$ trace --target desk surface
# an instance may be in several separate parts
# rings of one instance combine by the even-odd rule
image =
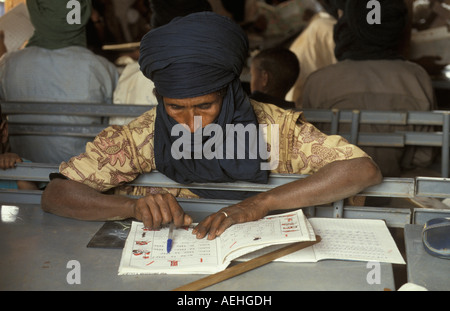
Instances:
[[[104,222],[87,222],[68,219],[45,213],[37,205],[23,205],[17,208],[1,206],[2,220],[0,224],[0,290],[170,290],[204,277],[203,275],[158,275],[118,276],[117,272],[121,256],[121,249],[86,248],[88,243]],[[269,290],[281,291],[310,290],[374,290],[395,289],[392,264],[380,264],[381,284],[368,284],[367,276],[374,268],[368,267],[366,262],[324,261],[316,263],[271,263],[206,289],[225,291],[248,290],[252,291]],[[80,284],[70,285],[67,281],[68,274],[74,269],[67,263],[74,259],[80,263]],[[193,214],[194,220],[197,221],[206,215]],[[9,218],[16,219],[12,222]]]
[[[450,260],[442,259],[433,256],[427,253],[423,247],[421,235],[423,226],[419,225],[405,225],[405,239],[406,249],[408,282],[422,286],[429,290],[447,291],[450,290]]]

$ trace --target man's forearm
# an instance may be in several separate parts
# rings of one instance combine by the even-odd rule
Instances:
[[[49,183],[42,196],[41,206],[43,210],[60,216],[84,220],[97,220],[101,221],[130,218],[134,216],[134,206],[135,200],[123,196],[111,195],[105,195],[83,184],[71,180],[55,179]]]
[[[208,235],[208,239],[213,239],[217,236],[219,236],[230,226],[234,224],[257,220],[267,215],[270,211],[292,209],[319,205],[334,202],[354,195],[360,192],[367,187],[380,183],[382,179],[381,173],[375,163],[368,158],[359,158],[357,159],[338,161],[328,164],[314,174],[305,178],[297,180],[256,195],[237,203],[222,209],[217,213],[210,215],[198,224],[193,231],[197,238],[202,238]]]
[[[262,195],[266,197],[264,201],[270,206],[270,210],[290,209],[292,208],[312,206],[330,203],[353,196],[368,187],[382,182],[382,177],[377,166],[368,158],[358,158],[350,160],[337,161],[327,165],[313,175],[307,177],[273,189]]]

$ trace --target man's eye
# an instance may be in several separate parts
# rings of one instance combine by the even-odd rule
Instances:
[[[173,110],[180,110],[184,107],[177,105],[169,104],[168,107]]]
[[[206,103],[204,104],[203,104],[196,106],[200,109],[210,109],[212,105],[211,103]]]

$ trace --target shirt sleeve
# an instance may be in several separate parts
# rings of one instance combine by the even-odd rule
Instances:
[[[349,143],[346,139],[337,135],[327,135],[323,133],[310,123],[305,120],[301,111],[285,110],[270,104],[264,104],[252,101],[253,107],[260,124],[275,125],[278,127],[278,149],[274,150],[271,139],[267,139],[269,144],[268,149],[271,153],[278,152],[278,165],[270,171],[273,173],[288,174],[303,174],[308,175],[317,172],[319,169],[332,162],[340,160],[345,160],[362,157],[368,157],[368,155],[358,147]]]
[[[132,181],[139,175],[151,171],[154,167],[153,139],[154,127],[154,112],[152,109],[126,126],[111,126],[102,131],[94,140],[86,145],[86,151],[83,153],[70,159],[69,161],[61,163],[60,168],[60,173],[68,178],[82,183],[102,192],[106,191]]]
[[[293,173],[300,174],[313,174],[326,165],[332,162],[342,160],[346,160],[363,157],[368,157],[368,155],[358,147],[350,143],[340,135],[326,135],[320,131],[310,123],[299,120],[293,132],[292,149],[288,165],[291,166]]]

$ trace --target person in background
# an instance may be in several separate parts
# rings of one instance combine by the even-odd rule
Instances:
[[[252,46],[256,44],[267,47],[271,47],[274,45],[270,41],[278,38],[283,41],[289,38],[292,34],[300,31],[307,23],[313,13],[318,7],[315,0],[295,0],[283,1],[279,3],[269,3],[259,0],[243,0],[239,1],[221,0],[208,0],[211,4],[213,11],[218,14],[232,18],[236,22],[246,31]],[[269,42],[263,42],[268,39]]]
[[[27,5],[31,21],[35,28],[35,32],[24,49],[18,51],[5,54],[0,63],[0,100],[5,101],[94,103],[107,103],[112,104],[112,97],[118,78],[118,74],[114,65],[102,57],[96,55],[86,48],[86,37],[85,26],[91,15],[91,0],[80,1],[80,24],[67,22],[67,16],[69,11],[66,7],[67,2],[58,0],[36,0],[27,1]],[[11,148],[23,157],[33,162],[50,163],[60,163],[83,151],[89,138],[23,135],[10,137]],[[9,116],[9,122],[45,124],[74,124],[78,125],[100,123],[102,119],[91,117],[83,117],[68,115],[64,116],[28,114],[24,115]]]
[[[337,8],[341,13],[334,30],[335,53],[338,63],[320,69],[310,75],[306,81],[302,95],[301,107],[316,109],[343,109],[403,111],[417,110],[422,111],[429,111],[435,108],[435,99],[430,77],[422,67],[403,58],[401,51],[407,26],[408,14],[404,0],[380,0],[381,24],[369,24],[366,19],[367,11],[366,2],[357,0],[337,0]],[[400,177],[402,171],[427,167],[433,161],[433,150],[429,148],[414,148],[414,145],[403,148],[363,147],[379,166],[384,177]],[[366,125],[360,125],[360,132],[393,132],[397,130],[428,130],[423,127],[380,125]],[[315,124],[320,130],[328,130],[323,124]],[[344,127],[340,127],[344,131],[349,130]]]
[[[28,162],[15,153],[9,152],[8,139],[8,123],[5,117],[3,117],[2,112],[1,105],[0,108],[0,141],[1,145],[0,162],[0,169],[4,170],[14,168],[17,163]],[[0,188],[5,189],[37,190],[38,186],[34,182],[18,180],[19,181],[11,180],[0,180]]]
[[[285,96],[297,80],[300,70],[300,65],[296,55],[289,50],[284,48],[273,48],[271,49],[263,50],[253,57],[250,68],[251,78],[250,85],[251,93],[250,98],[262,102],[270,103],[278,106],[284,109],[295,109],[295,102],[289,102],[285,100]]]
[[[286,96],[286,100],[295,102],[297,108],[301,108],[301,96],[303,91],[304,83],[310,74],[319,69],[337,63],[334,53],[335,44],[333,36],[333,30],[337,20],[337,9],[332,5],[334,0],[320,0],[319,2],[324,9],[312,17],[309,23],[306,27],[297,37],[288,48],[295,53],[301,65],[301,71],[295,84],[291,89]]]

